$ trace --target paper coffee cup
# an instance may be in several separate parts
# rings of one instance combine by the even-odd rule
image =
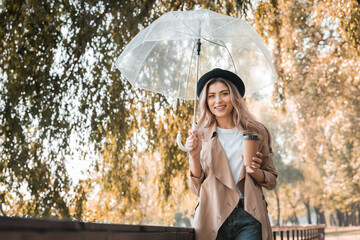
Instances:
[[[253,161],[253,157],[256,157],[256,152],[258,152],[259,144],[259,137],[256,135],[245,135],[243,140],[243,147],[244,161],[244,165],[247,166],[251,165]]]

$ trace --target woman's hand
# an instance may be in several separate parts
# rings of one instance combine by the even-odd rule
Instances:
[[[263,154],[261,152],[257,152],[256,155],[256,157],[254,157],[252,162],[251,165],[247,166],[246,167],[246,172],[250,174],[258,183],[263,183],[265,180],[265,176],[263,172],[260,168],[262,161]]]
[[[250,174],[255,173],[259,168],[260,170],[261,162],[262,164],[262,159],[261,159],[263,155],[262,153],[258,152],[256,154],[257,157],[253,157],[253,160],[251,164],[252,165],[246,166],[246,172]]]
[[[202,147],[202,142],[197,132],[193,130],[189,130],[189,135],[187,139],[186,140],[185,146],[188,147],[193,148],[193,150],[189,152],[190,168],[190,170],[193,176],[199,178],[201,175],[201,171],[200,158],[200,154]]]
[[[202,148],[202,143],[200,138],[197,132],[198,131],[190,130],[189,131],[189,135],[187,139],[186,140],[185,147],[189,147],[194,149],[193,150],[189,152],[191,158],[196,159],[200,159],[200,152]]]

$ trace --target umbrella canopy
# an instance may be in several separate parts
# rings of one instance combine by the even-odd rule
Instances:
[[[251,26],[243,20],[201,9],[190,11],[175,11],[166,13],[136,35],[125,48],[115,63],[115,65],[130,83],[134,87],[160,93],[173,103],[178,99],[188,100],[195,99],[193,130],[196,130],[196,84],[199,76],[215,68],[222,68],[236,73],[245,83],[246,94],[248,95],[277,81],[270,55],[261,38]],[[184,147],[181,142],[181,135],[180,130],[177,137],[177,142],[180,148],[185,151],[190,151],[193,149]]]
[[[203,74],[215,68],[220,68],[235,72],[245,82],[246,96],[277,81],[276,75],[272,64],[271,57],[261,38],[248,23],[240,19],[216,13],[212,11],[202,9],[190,11],[174,11],[166,13],[136,35],[125,48],[115,63],[115,65],[129,82],[134,87],[159,93],[169,98],[188,100],[194,99],[196,95],[194,89],[197,81],[196,52],[196,43],[199,38],[202,44],[198,74]]]

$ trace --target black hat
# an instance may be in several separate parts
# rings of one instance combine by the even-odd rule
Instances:
[[[218,68],[216,68],[204,74],[199,80],[197,84],[197,96],[199,97],[202,90],[207,82],[211,79],[220,77],[230,81],[231,82],[236,86],[241,96],[244,97],[245,91],[245,86],[241,78],[232,72]]]

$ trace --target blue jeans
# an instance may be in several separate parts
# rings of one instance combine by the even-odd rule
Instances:
[[[231,240],[229,239],[238,240],[261,240],[262,236],[261,225],[259,221],[257,220],[242,208],[235,208],[233,211],[220,228],[217,236],[216,240]]]

